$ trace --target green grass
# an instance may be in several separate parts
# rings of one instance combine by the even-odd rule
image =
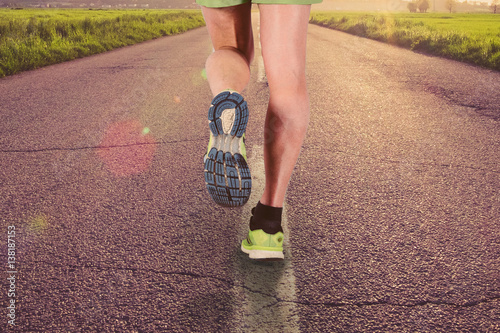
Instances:
[[[500,70],[500,15],[488,14],[442,14],[379,13],[375,14],[367,13],[318,12],[311,15],[311,23],[404,47],[413,50],[479,65],[491,69]]]
[[[205,25],[200,11],[148,10],[102,10],[68,9],[59,10],[43,9],[28,9],[18,10],[0,9],[0,77],[94,54],[156,38],[184,32],[190,29]]]

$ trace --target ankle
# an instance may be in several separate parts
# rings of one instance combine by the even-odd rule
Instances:
[[[274,207],[262,204],[260,201],[257,205],[252,211],[253,216],[250,221],[250,230],[254,230],[261,229],[265,232],[269,234],[274,234],[278,232],[283,232],[281,225],[283,207]]]

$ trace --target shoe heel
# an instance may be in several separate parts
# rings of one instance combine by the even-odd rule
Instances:
[[[224,111],[234,109],[234,118],[232,118],[233,124],[229,124],[230,130],[225,133],[231,136],[241,138],[245,132],[248,121],[249,112],[247,104],[243,97],[238,92],[232,92],[226,91],[217,95],[212,101],[211,107],[209,108],[208,117],[210,129],[213,135],[217,136],[220,134],[224,134],[224,125],[221,117]]]

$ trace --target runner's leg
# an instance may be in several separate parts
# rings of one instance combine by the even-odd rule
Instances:
[[[261,20],[261,41],[263,57],[270,90],[270,99],[265,124],[265,139],[264,154],[266,179],[264,192],[260,200],[262,204],[275,207],[282,207],[284,202],[286,190],[304,139],[309,120],[309,102],[306,84],[305,70],[307,29],[311,5],[259,5]]]
[[[246,151],[244,143],[244,136],[248,118],[248,110],[247,103],[239,93],[247,86],[250,76],[249,65],[253,57],[253,39],[251,21],[251,3],[238,5],[222,8],[209,8],[203,7],[203,12],[214,50],[206,61],[207,78],[214,98],[208,111],[210,138],[208,148],[204,160],[204,175],[208,193],[217,204],[233,207],[244,205],[250,197],[251,191],[251,175],[246,160]]]
[[[249,67],[252,60],[254,52],[252,28],[251,23],[251,3],[250,2],[240,5],[222,8],[212,8],[202,7],[204,17],[212,42],[215,51],[209,56],[206,62],[206,66],[207,78],[213,95],[215,96],[222,91],[229,89],[240,92],[247,86],[250,76],[250,71]]]

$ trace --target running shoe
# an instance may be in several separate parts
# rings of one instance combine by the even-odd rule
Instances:
[[[261,229],[250,230],[246,239],[242,241],[241,249],[244,253],[249,254],[249,259],[264,260],[284,260],[283,247],[283,240],[284,236],[282,232],[278,232],[274,234],[268,234]]]
[[[204,173],[206,185],[210,195],[217,204],[230,207],[241,206],[248,201],[251,191],[251,177],[246,157],[246,151],[244,142],[246,125],[248,121],[248,110],[247,103],[239,93],[232,91],[224,91],[217,95],[213,100],[208,112],[208,116],[210,131],[210,138],[208,148],[204,160]]]

